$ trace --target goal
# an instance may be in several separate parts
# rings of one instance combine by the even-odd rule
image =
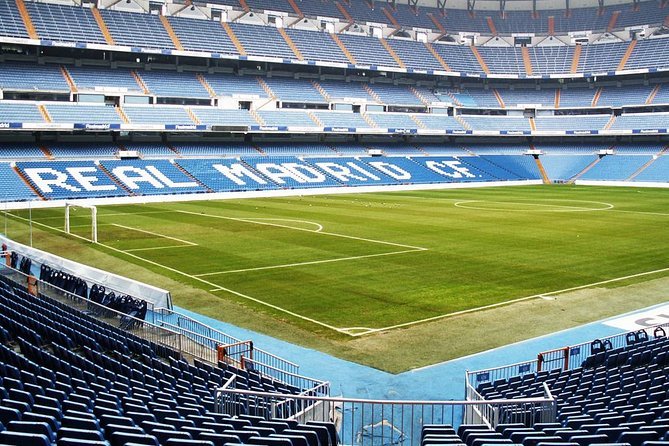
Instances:
[[[97,224],[97,208],[93,205],[66,203],[65,208],[65,233],[73,235],[85,239],[93,243],[98,243]],[[87,230],[90,226],[90,232]],[[76,228],[76,231],[72,231]]]

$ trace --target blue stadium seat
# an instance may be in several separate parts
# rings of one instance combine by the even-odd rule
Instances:
[[[101,431],[94,429],[88,429],[65,427],[63,427],[58,430],[58,439],[67,438],[83,440],[90,441],[104,441],[105,439]]]
[[[37,434],[17,432],[2,431],[4,432],[0,432],[0,444],[11,446],[50,446],[51,443],[47,436],[42,434]]]
[[[143,434],[137,434],[121,432],[114,432],[111,436],[110,440],[111,446],[123,446],[129,443],[133,443],[141,445],[154,446],[159,446],[158,441],[155,436]]]

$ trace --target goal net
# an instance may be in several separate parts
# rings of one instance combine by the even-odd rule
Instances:
[[[67,233],[89,241],[93,243],[98,243],[97,224],[97,208],[93,205],[86,205],[70,203],[66,203],[65,208],[65,232]]]

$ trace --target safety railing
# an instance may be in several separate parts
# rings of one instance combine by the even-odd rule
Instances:
[[[650,326],[642,330],[633,331],[601,338],[588,342],[539,353],[536,359],[495,368],[466,372],[466,392],[470,393],[471,389],[476,389],[480,384],[527,374],[557,369],[570,370],[581,367],[586,359],[598,351],[592,347],[596,346],[603,351],[614,350],[632,345],[638,342],[641,332],[648,337],[661,335],[665,336],[669,331],[669,322]]]
[[[592,341],[549,351],[539,353],[537,360],[537,367],[538,371],[555,369],[570,370],[580,367],[591,356],[600,351],[608,351],[628,347],[640,342],[639,337],[642,334],[647,339],[658,334],[661,331],[664,337],[669,330],[669,323],[662,323],[664,324],[653,325],[643,329],[596,339]]]
[[[529,361],[517,363],[489,369],[474,371],[466,371],[466,385],[469,387],[475,388],[480,384],[486,382],[493,382],[497,380],[510,378],[514,376],[520,376],[538,371],[538,361],[535,359]]]
[[[428,401],[374,400],[292,395],[258,392],[236,388],[233,379],[227,385],[217,390],[216,398],[219,410],[234,414],[252,414],[266,419],[283,418],[304,422],[312,420],[333,422],[337,427],[342,444],[368,446],[375,446],[401,444],[407,446],[419,446],[422,426],[432,424],[487,423],[494,428],[498,422],[523,422],[530,426],[535,422],[556,419],[556,402],[551,396],[513,400],[477,401]]]
[[[289,373],[261,363],[258,363],[251,359],[252,360],[245,360],[245,368],[249,370],[255,370],[266,376],[269,376],[274,378],[281,382],[299,389],[304,389],[314,395],[325,396],[330,396],[330,390],[329,383],[324,381],[297,374]]]
[[[255,347],[252,342],[241,340],[222,332],[185,315],[166,308],[158,308],[153,316],[155,325],[168,324],[174,329],[178,329],[184,333],[196,333],[215,342],[211,347],[215,350],[220,346],[235,346],[250,342],[249,349],[240,347],[226,349],[226,355],[239,363],[246,361],[250,362],[255,369],[282,381],[286,374],[299,375],[299,366],[294,363],[263,350]]]

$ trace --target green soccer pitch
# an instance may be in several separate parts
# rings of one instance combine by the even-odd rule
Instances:
[[[611,290],[646,284],[669,276],[669,190],[564,186],[515,187],[396,192],[112,206],[98,207],[98,247],[63,233],[63,209],[32,209],[34,243],[37,247],[101,267],[124,273],[172,291],[177,305],[395,372],[480,350],[473,333],[500,331],[503,343],[665,300],[667,295],[644,297],[591,294],[598,290]],[[450,352],[411,351],[412,342],[418,346],[438,336],[463,339]],[[25,243],[27,211],[14,211],[5,219],[8,235]],[[73,232],[87,237],[90,229],[90,210],[78,209],[72,217]],[[384,340],[405,344],[405,353],[389,353]],[[572,294],[574,300],[557,299]]]

